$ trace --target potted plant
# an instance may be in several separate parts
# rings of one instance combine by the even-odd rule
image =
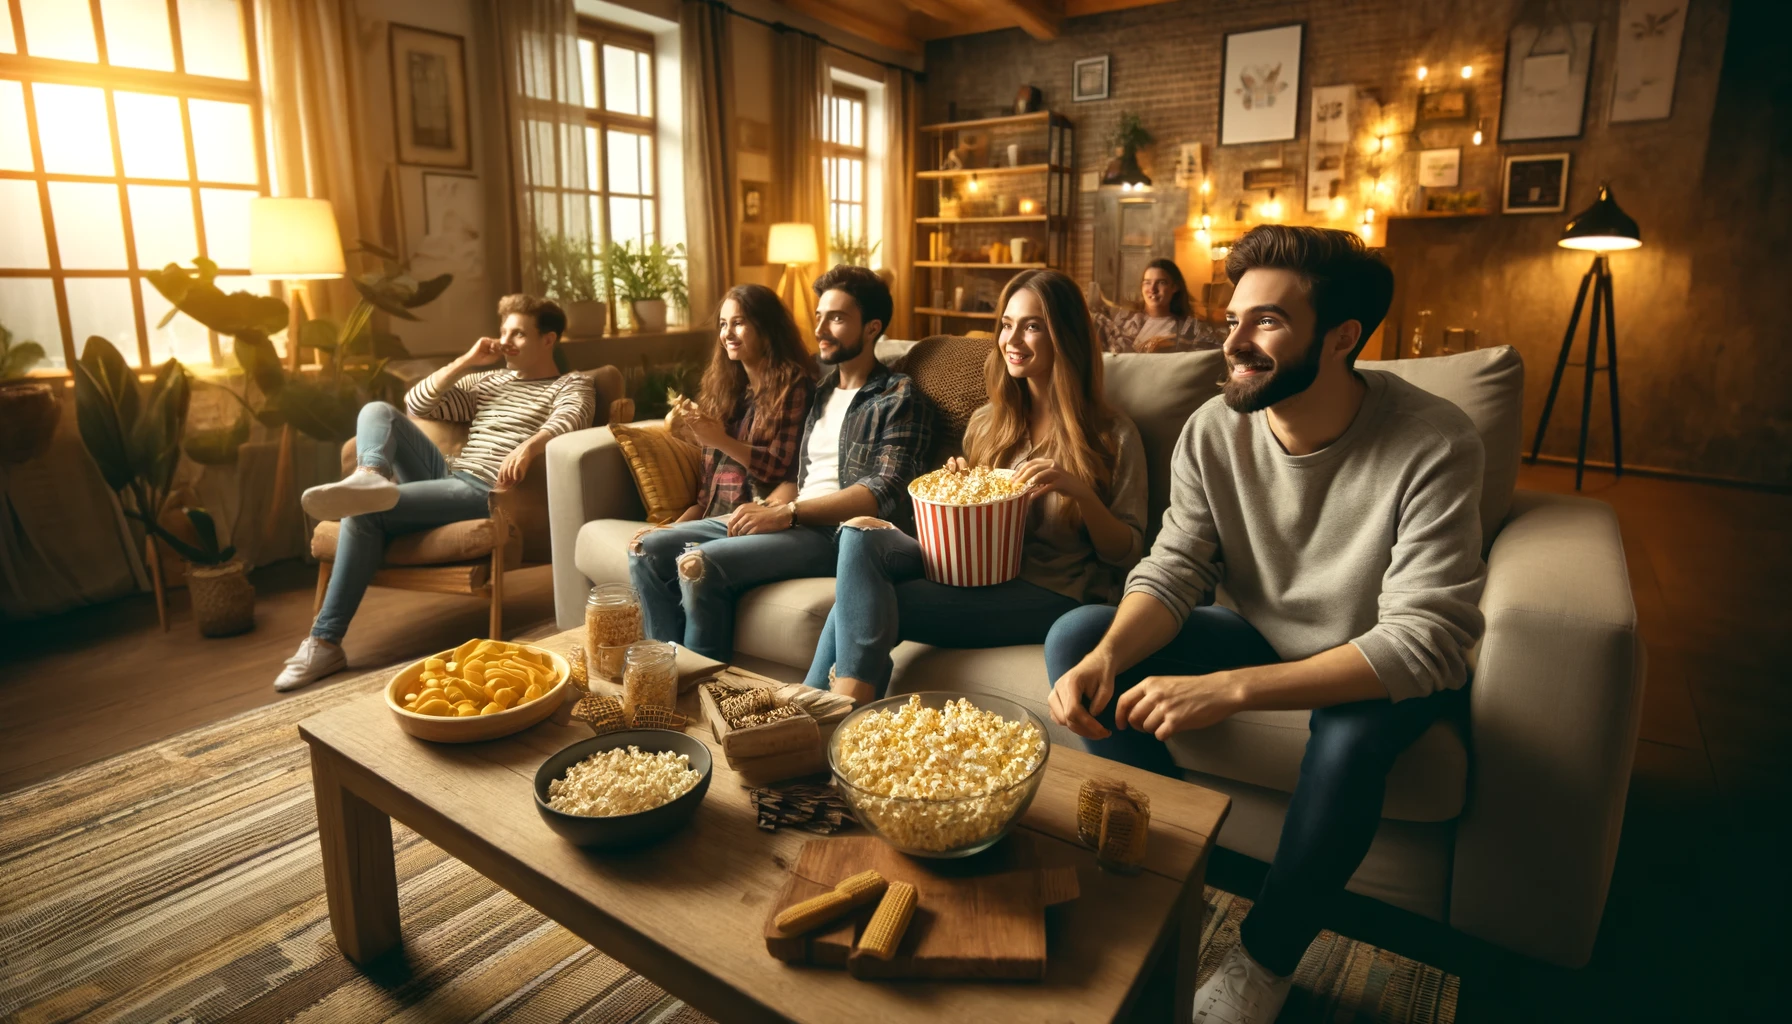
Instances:
[[[253,628],[254,593],[233,547],[219,547],[215,520],[202,508],[182,508],[197,544],[160,523],[178,466],[190,399],[190,377],[183,366],[172,358],[162,365],[146,393],[142,391],[135,374],[112,344],[101,337],[90,338],[74,369],[77,421],[82,439],[107,485],[117,492],[124,515],[142,525],[146,534],[166,544],[195,567],[186,575],[201,635],[223,636]],[[159,599],[162,574],[151,556]]]
[[[1143,125],[1141,117],[1134,111],[1122,111],[1118,123],[1108,139],[1115,156],[1108,162],[1101,181],[1102,185],[1151,185],[1151,178],[1145,174],[1138,163],[1137,152],[1139,148],[1154,143],[1154,137]]]
[[[835,231],[830,237],[829,246],[836,263],[865,267],[869,267],[871,259],[881,246],[881,242],[867,244],[866,239],[860,236]]]
[[[667,248],[657,241],[649,245],[639,246],[634,242],[609,243],[603,254],[601,263],[604,276],[613,283],[619,301],[628,301],[635,331],[663,331],[667,321],[667,301],[681,310],[688,306],[687,286],[682,265],[686,257],[683,243]]]
[[[40,456],[48,449],[60,416],[60,409],[55,386],[49,382],[31,380],[26,371],[45,357],[41,345],[31,341],[13,342],[12,332],[0,324],[0,464],[18,464]]]
[[[602,300],[598,282],[599,256],[587,240],[537,232],[534,248],[535,274],[546,296],[562,306],[567,316],[566,335],[582,337],[603,335],[607,322],[607,304]]]

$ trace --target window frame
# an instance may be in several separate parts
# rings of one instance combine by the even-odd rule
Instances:
[[[62,376],[71,373],[77,358],[67,284],[70,279],[121,279],[130,282],[137,347],[136,369],[151,371],[150,334],[144,298],[149,268],[139,266],[129,190],[130,186],[185,187],[190,195],[198,256],[209,256],[202,189],[223,189],[268,195],[269,179],[255,0],[238,0],[248,77],[242,80],[187,74],[178,5],[168,0],[170,41],[175,71],[110,66],[101,4],[89,4],[97,57],[95,63],[30,56],[22,3],[17,0],[0,0],[11,23],[16,53],[0,53],[0,78],[19,81],[34,170],[0,170],[0,179],[30,181],[35,183],[46,246],[47,268],[0,268],[0,279],[50,279],[55,299],[65,367],[33,375]],[[105,97],[113,171],[110,175],[70,174],[45,169],[35,90],[37,83],[99,88]],[[125,269],[66,269],[62,266],[49,187],[53,181],[116,186],[126,260]],[[116,95],[119,91],[169,96],[178,99],[188,175],[178,180],[127,176],[118,122]],[[209,181],[199,177],[190,107],[192,99],[246,104],[249,109],[257,179],[255,183]],[[212,366],[224,365],[217,333],[207,330]],[[247,276],[249,267],[220,268],[220,275]]]
[[[824,187],[826,193],[828,238],[824,240],[825,250],[832,261],[836,206],[856,207],[855,224],[859,244],[868,244],[870,237],[869,211],[870,205],[870,149],[868,142],[871,109],[869,92],[862,88],[830,79],[824,98],[821,147]],[[857,104],[861,146],[854,146],[834,140],[838,100],[846,100]],[[859,200],[841,199],[835,196],[833,187],[836,176],[832,162],[843,159],[858,160]]]
[[[663,198],[661,191],[659,126],[662,99],[658,88],[655,40],[650,34],[582,15],[578,19],[578,40],[592,42],[596,61],[596,107],[583,107],[586,128],[597,131],[596,168],[587,168],[587,194],[595,199],[602,213],[599,224],[590,225],[594,238],[601,247],[614,240],[610,199],[618,197],[650,200],[652,204],[651,237],[660,241]],[[604,45],[612,45],[646,55],[650,116],[624,114],[607,110],[603,58]],[[611,186],[609,174],[610,157],[608,132],[613,129],[647,137],[651,145],[650,194],[616,192]],[[618,309],[612,285],[605,281],[606,300],[613,311]],[[608,317],[607,332],[616,333],[619,327],[618,316]],[[580,100],[583,104],[583,69],[581,65]]]

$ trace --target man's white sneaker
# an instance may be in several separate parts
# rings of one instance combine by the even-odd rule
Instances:
[[[341,481],[307,488],[301,496],[301,506],[309,516],[320,521],[336,521],[350,516],[385,511],[395,507],[399,498],[398,486],[378,471],[362,466]]]
[[[1233,946],[1215,972],[1196,992],[1193,1003],[1193,1024],[1271,1024],[1277,1017],[1289,994],[1292,978],[1275,975],[1252,959],[1241,943]]]
[[[299,688],[323,678],[347,667],[346,657],[340,646],[322,641],[315,637],[307,637],[301,644],[295,654],[285,662],[285,666],[274,682],[274,688],[279,691],[287,691]]]

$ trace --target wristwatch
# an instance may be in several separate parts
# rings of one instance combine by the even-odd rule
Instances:
[[[797,501],[793,499],[786,508],[789,514],[788,528],[793,528],[798,525],[797,510]]]

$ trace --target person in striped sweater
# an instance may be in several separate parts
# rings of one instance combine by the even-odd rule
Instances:
[[[490,492],[518,484],[552,437],[590,425],[596,399],[591,381],[582,374],[561,372],[555,355],[567,318],[555,303],[520,293],[500,300],[501,337],[481,337],[468,351],[414,386],[405,397],[405,410],[378,401],[361,408],[356,429],[357,469],[343,480],[307,489],[300,499],[306,514],[321,521],[341,520],[337,554],[325,597],[310,634],[274,681],[277,691],[301,687],[347,667],[341,641],[392,536],[487,516]],[[405,414],[418,417],[468,424],[468,440],[457,456],[449,460]]]

